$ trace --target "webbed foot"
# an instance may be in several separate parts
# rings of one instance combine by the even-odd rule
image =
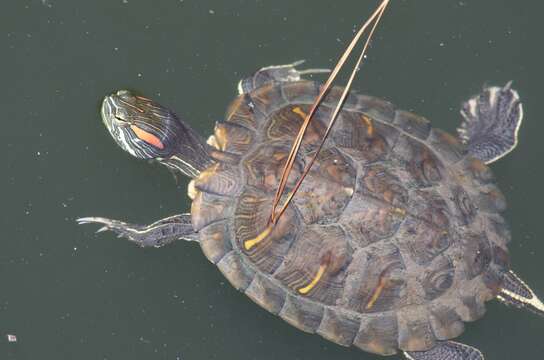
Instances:
[[[191,241],[198,241],[198,234],[194,232],[191,222],[190,214],[179,214],[163,219],[148,225],[139,225],[126,223],[118,220],[109,219],[101,217],[84,217],[76,220],[78,224],[83,224],[94,223],[104,225],[96,231],[98,232],[109,231],[116,233],[119,238],[124,238],[137,244],[142,247],[159,247],[180,239]]]
[[[440,341],[431,349],[427,351],[415,352],[404,352],[405,357],[409,360],[484,360],[483,354],[477,349],[468,345],[452,341]]]
[[[471,155],[489,164],[508,154],[516,147],[518,140],[518,133],[523,117],[523,110],[518,93],[511,86],[511,81],[503,87],[493,87],[485,88],[483,92],[473,97],[463,104],[461,113],[465,120],[457,130],[461,140],[466,144]]]
[[[301,80],[301,76],[307,74],[328,73],[331,69],[311,69],[299,70],[295,67],[305,62],[305,60],[300,60],[290,64],[270,66],[262,68],[255,72],[253,75],[242,80],[238,84],[238,90],[239,94],[243,94],[248,93],[268,83],[277,83]]]

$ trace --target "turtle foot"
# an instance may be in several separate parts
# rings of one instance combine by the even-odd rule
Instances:
[[[405,357],[409,360],[484,360],[484,357],[478,349],[461,343],[450,341],[442,341],[436,343],[436,345],[428,351],[404,352]]]
[[[457,130],[460,138],[467,146],[471,155],[489,164],[501,158],[510,152],[516,147],[518,140],[518,133],[523,117],[523,110],[518,93],[511,86],[511,81],[503,87],[492,87],[486,88],[479,94],[473,97],[463,104],[461,113],[465,120]]]
[[[289,64],[268,66],[260,69],[251,76],[240,81],[238,85],[238,90],[239,94],[244,94],[249,93],[258,88],[268,83],[278,83],[294,81],[298,81],[302,79],[302,75],[311,74],[328,73],[332,70],[319,68],[311,69],[298,70],[296,66],[303,64],[306,60],[300,60]]]
[[[142,225],[132,224],[117,220],[100,217],[83,217],[76,220],[77,224],[96,224],[103,225],[97,231],[97,233],[109,231],[116,233],[118,238],[124,238],[142,247],[160,247],[179,239],[194,241],[198,241],[198,235],[194,231],[191,223],[190,214],[176,215],[160,220],[149,225]]]

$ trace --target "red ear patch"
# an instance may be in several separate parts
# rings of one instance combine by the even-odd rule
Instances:
[[[159,149],[164,149],[164,145],[158,137],[146,131],[141,129],[134,125],[130,125],[131,129],[135,134],[138,138],[151,145]]]

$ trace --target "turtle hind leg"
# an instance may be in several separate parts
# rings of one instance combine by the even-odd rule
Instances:
[[[471,155],[487,163],[491,163],[506,155],[516,147],[519,128],[523,117],[523,109],[517,92],[511,88],[511,81],[503,87],[493,87],[485,88],[482,93],[473,97],[463,104],[461,111],[464,120],[457,130],[462,141],[466,144]]]
[[[502,287],[497,297],[497,299],[507,305],[514,306],[518,308],[524,308],[539,315],[544,316],[544,305],[527,284],[523,281],[512,271],[509,271],[504,273],[502,280]]]
[[[329,73],[330,69],[311,69],[299,70],[295,67],[304,63],[304,60],[300,60],[290,64],[268,66],[258,70],[251,76],[241,80],[238,84],[238,90],[239,94],[243,94],[248,93],[260,87],[269,83],[279,83],[293,81],[298,81],[302,79],[302,75],[308,74]]]
[[[118,220],[114,220],[100,217],[85,217],[77,219],[77,224],[84,224],[93,223],[103,225],[97,232],[108,231],[112,231],[120,237],[124,238],[137,244],[142,247],[160,247],[177,240],[198,241],[198,235],[194,230],[192,226],[190,214],[180,214],[165,218],[148,225],[138,225],[126,223]]]
[[[476,348],[461,343],[450,341],[437,342],[434,347],[427,351],[413,352],[404,352],[405,357],[409,360],[484,360],[483,354]]]

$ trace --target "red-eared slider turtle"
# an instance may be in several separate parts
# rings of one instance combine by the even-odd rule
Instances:
[[[511,237],[501,214],[506,201],[494,182],[488,165],[515,148],[523,111],[518,95],[510,86],[488,88],[462,105],[461,113],[464,118],[457,137],[432,127],[425,118],[399,109],[381,99],[352,93],[346,100],[335,127],[296,196],[278,222],[270,226],[269,217],[276,188],[294,137],[320,89],[317,83],[301,79],[301,73],[292,65],[265,67],[240,83],[239,93],[207,142],[171,111],[153,101],[124,90],[106,97],[102,106],[102,120],[119,146],[139,159],[153,159],[191,178],[188,193],[193,200],[190,214],[175,215],[145,226],[96,217],[78,219],[80,223],[98,223],[139,245],[159,247],[179,239],[197,241],[207,257],[233,285],[258,304],[303,331],[316,333],[338,344],[357,347],[376,354],[391,355],[400,350],[411,360],[475,360],[484,358],[476,348],[448,340],[462,334],[465,322],[476,320],[485,313],[485,302],[493,299],[544,314],[544,306],[527,286],[510,269],[507,245]],[[309,127],[287,185],[291,188],[322,138],[326,123],[341,91],[333,87],[320,106]]]

